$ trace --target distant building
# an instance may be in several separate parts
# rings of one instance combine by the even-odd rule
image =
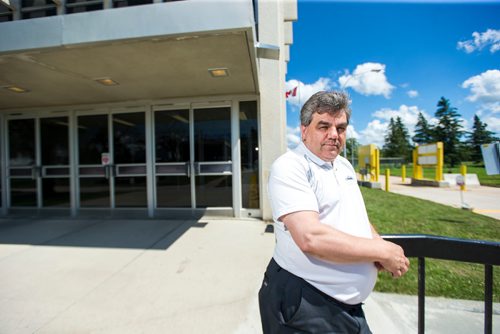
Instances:
[[[270,165],[286,148],[285,77],[292,38],[292,22],[297,20],[297,0],[187,0],[183,1],[121,0],[0,0],[0,108],[1,202],[3,215],[23,213],[74,215],[128,215],[172,217],[208,214],[241,217],[271,218],[266,189]]]

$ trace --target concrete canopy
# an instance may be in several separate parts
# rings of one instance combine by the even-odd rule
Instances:
[[[250,2],[241,1],[229,2],[222,7],[209,6],[200,1],[182,1],[49,17],[1,23],[2,33],[0,37],[0,88],[0,110],[107,103],[141,100],[152,100],[216,95],[253,94],[258,93],[258,86],[253,9]],[[212,68],[226,68],[230,74],[226,77],[214,77],[208,72]],[[101,78],[110,78],[119,84],[114,86],[104,86],[95,80]],[[11,85],[25,89],[27,93],[15,93],[3,88]]]

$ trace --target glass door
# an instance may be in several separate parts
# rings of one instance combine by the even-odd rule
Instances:
[[[195,208],[218,207],[232,207],[231,120],[231,107],[219,107],[217,108],[178,109],[172,110],[159,110],[155,112],[154,120],[155,126],[155,166],[156,188],[156,208]]]
[[[83,115],[77,117],[78,141],[78,156],[79,206],[82,208],[110,208],[112,205],[110,184],[111,171],[112,165],[110,160],[104,165],[102,159],[110,154],[108,113],[101,115]]]
[[[111,176],[113,182],[115,207],[120,208],[130,207],[137,208],[147,208],[147,190],[146,141],[145,112],[135,112],[133,113],[121,113],[112,115],[112,132],[113,144],[111,160],[113,163]]]
[[[35,121],[35,119],[17,119],[15,120],[8,120],[8,151],[9,155],[8,160],[8,170],[9,192],[10,206],[15,207],[39,207],[38,196],[38,190],[39,186],[38,182],[39,170],[37,163]]]
[[[145,112],[133,112],[131,113],[121,113],[97,115],[81,115],[77,117],[78,139],[78,146],[79,204],[81,208],[123,208],[127,207],[142,208],[147,207],[145,137]]]
[[[232,186],[231,135],[231,120],[230,122],[231,110],[230,106],[217,108],[193,109],[194,127],[193,125],[194,139],[193,143],[194,149],[194,183],[196,203],[196,208],[217,207],[232,207]]]
[[[51,117],[35,119],[13,119],[8,121],[9,156],[8,167],[8,174],[10,194],[10,207],[70,207],[70,185],[69,148],[69,129],[68,116],[63,117]]]
[[[155,164],[156,186],[156,203],[158,208],[192,208],[190,176],[191,178],[190,139],[190,134],[189,109],[179,109],[177,110],[160,110],[155,112]]]

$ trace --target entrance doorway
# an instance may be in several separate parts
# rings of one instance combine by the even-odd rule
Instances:
[[[232,185],[231,132],[231,109],[228,105],[221,107],[172,109],[162,109],[154,111],[156,200],[156,208],[185,208],[232,207]]]
[[[23,119],[11,119],[7,121],[8,135],[8,160],[9,206],[38,208],[47,207],[70,207],[70,181],[69,146],[69,127],[68,116],[56,117],[35,118]]]
[[[78,200],[80,208],[147,208],[147,184],[146,179],[147,175],[146,154],[146,125],[144,112],[131,112],[96,115],[77,115],[78,143]]]

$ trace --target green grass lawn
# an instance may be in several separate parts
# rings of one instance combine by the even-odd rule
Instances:
[[[497,187],[500,187],[500,175],[487,175],[484,166],[478,166],[467,164],[467,174],[476,174],[478,178],[481,185]],[[435,168],[424,168],[423,172],[424,174],[424,178],[430,179],[434,179],[435,175]],[[456,166],[452,168],[448,167],[444,167],[443,173],[460,173],[460,166]],[[393,176],[401,176],[401,167],[390,167],[390,174]],[[410,165],[406,165],[406,177],[411,178],[413,174],[413,167]],[[380,172],[381,175],[385,175],[385,171],[387,167],[381,165]]]
[[[500,220],[428,201],[375,189],[363,188],[362,191],[370,220],[380,234],[427,234],[467,239],[479,239],[500,242]],[[426,258],[426,296],[441,296],[449,298],[477,300],[484,300],[484,266],[482,265],[451,261],[431,259]],[[381,273],[376,287],[376,291],[417,295],[418,291],[417,280],[417,258],[411,258],[412,263],[410,269],[406,275],[399,279],[394,279],[387,273]],[[500,302],[500,267],[494,267],[493,289],[494,293],[493,302]]]

